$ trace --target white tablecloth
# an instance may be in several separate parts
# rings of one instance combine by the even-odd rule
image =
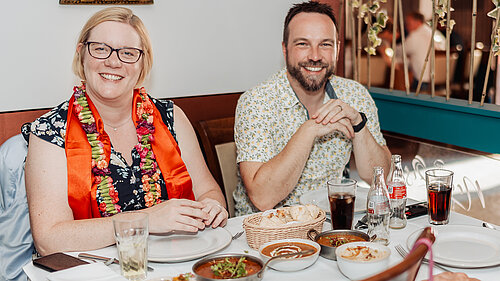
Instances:
[[[267,270],[264,275],[264,280],[301,280],[348,280],[339,270],[335,261],[325,259],[320,256],[317,262],[307,269],[297,272],[280,272],[270,269]],[[404,229],[398,230],[391,230],[391,239],[389,247],[393,250],[390,259],[390,265],[396,264],[402,260],[393,247],[398,244],[406,245],[407,237],[414,232],[424,227],[429,226],[426,216],[408,220],[408,225]],[[148,279],[152,279],[160,277],[168,277],[176,276],[182,273],[191,272],[192,265],[198,260],[175,263],[148,263],[156,270],[148,273]],[[461,269],[448,267],[452,271],[457,271],[464,272],[470,276],[486,281],[491,280],[500,280],[500,266],[495,267],[472,269]],[[232,241],[230,245],[218,253],[243,253],[247,252],[252,255],[259,256],[258,252],[252,249],[247,245],[245,235],[243,235],[238,240]],[[453,212],[450,217],[450,225],[467,225],[480,226],[482,222],[476,219]],[[48,272],[35,267],[30,263],[23,268],[32,281],[39,281],[46,280],[46,276]],[[242,230],[242,225],[243,217],[231,218],[225,228],[230,232],[234,234]],[[89,252],[91,253],[108,257],[117,257],[117,252],[115,246]],[[422,264],[417,280],[427,279],[428,273],[428,268],[426,264]],[[119,265],[111,265],[112,269],[119,272]],[[325,222],[324,230],[330,229],[331,225]],[[439,268],[434,268],[434,274],[442,272]],[[359,219],[361,215],[356,215],[355,222]]]

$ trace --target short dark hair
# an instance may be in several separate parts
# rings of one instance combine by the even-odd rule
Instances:
[[[317,2],[312,1],[310,2],[305,2],[298,4],[293,5],[288,12],[284,22],[283,41],[287,45],[289,35],[289,31],[288,27],[290,22],[297,14],[302,13],[317,13],[327,15],[332,20],[335,27],[338,31],[336,20],[334,15],[333,10],[329,5]]]
[[[425,18],[423,14],[419,13],[420,12],[413,11],[408,14],[409,17],[411,17],[416,20],[422,23],[426,22],[425,21]]]

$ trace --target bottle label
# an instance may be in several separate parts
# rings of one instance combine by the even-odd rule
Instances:
[[[388,190],[390,199],[405,199],[407,196],[406,190],[406,186],[404,184],[400,183],[395,183],[393,184],[389,184],[388,186]]]
[[[389,205],[387,201],[379,202],[369,201],[368,204],[367,212],[370,214],[384,215],[385,214],[389,213]]]

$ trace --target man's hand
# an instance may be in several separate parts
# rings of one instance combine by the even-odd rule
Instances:
[[[338,131],[345,135],[346,137],[350,139],[354,137],[354,133],[353,128],[348,119],[344,118],[332,123],[327,122],[327,124],[319,123],[312,119],[305,122],[304,125],[309,127],[313,130],[316,137],[320,137],[335,132],[333,131]]]
[[[318,124],[320,123],[325,125],[329,123],[333,124],[343,119],[347,119],[349,121],[351,128],[361,122],[362,118],[358,111],[354,109],[348,104],[339,99],[331,99],[320,107],[317,112],[312,115],[311,119],[315,120]]]

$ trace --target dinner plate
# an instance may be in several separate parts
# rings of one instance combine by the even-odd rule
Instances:
[[[299,199],[300,204],[313,204],[319,207],[323,210],[329,214],[330,213],[330,209],[328,197],[328,193],[326,189],[320,189],[304,193]],[[369,189],[367,188],[362,188],[358,187],[356,190],[356,195],[354,211],[356,213],[361,213],[365,212],[366,208],[366,201]]]
[[[476,268],[500,265],[500,232],[498,231],[482,227],[462,225],[446,225],[444,226],[434,227],[436,238],[432,248],[433,252],[434,261],[441,264],[453,267],[464,268]],[[422,231],[421,229],[411,234],[407,240],[407,247],[410,249]]]
[[[191,260],[211,254],[224,248],[231,243],[231,236],[230,232],[223,228],[219,227],[217,228],[207,228],[194,234],[176,234],[165,236],[150,235],[148,241],[148,260],[155,262],[178,262]]]

